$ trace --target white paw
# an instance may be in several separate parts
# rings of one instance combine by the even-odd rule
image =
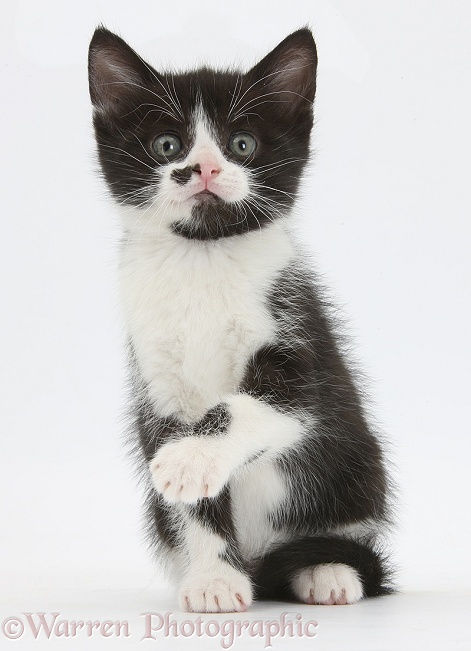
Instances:
[[[292,588],[297,598],[302,601],[309,604],[341,605],[353,603],[359,601],[363,595],[363,588],[357,572],[350,566],[332,563],[315,566],[304,569],[292,580]]]
[[[201,498],[216,496],[227,482],[233,467],[228,462],[228,457],[224,458],[223,448],[219,439],[215,437],[206,436],[202,437],[189,436],[163,445],[151,462],[149,467],[155,488],[168,502],[177,502],[194,503]]]
[[[212,577],[207,575],[189,578],[185,581],[180,594],[181,605],[184,610],[192,612],[243,612],[249,607],[252,601],[252,592],[251,585],[247,577],[231,568],[230,572],[223,571],[217,576]]]

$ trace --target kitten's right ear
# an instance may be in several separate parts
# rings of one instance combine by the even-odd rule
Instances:
[[[90,97],[96,110],[111,119],[124,115],[128,111],[135,105],[136,98],[146,91],[146,86],[155,81],[159,78],[158,74],[140,58],[134,50],[121,38],[103,27],[98,27],[95,32],[90,43],[88,64]]]

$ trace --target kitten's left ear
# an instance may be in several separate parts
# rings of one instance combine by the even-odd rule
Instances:
[[[305,27],[293,33],[286,38],[273,50],[253,68],[246,75],[254,91],[270,100],[269,94],[272,94],[271,100],[281,102],[280,112],[292,114],[298,110],[311,110],[314,99],[316,87],[317,55],[316,46],[311,31]]]

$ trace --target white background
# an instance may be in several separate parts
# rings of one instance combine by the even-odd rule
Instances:
[[[121,35],[156,67],[190,67],[200,62],[251,66],[291,31],[308,23],[313,28],[319,51],[318,95],[316,100],[315,159],[306,178],[298,212],[301,231],[334,298],[348,320],[356,355],[369,380],[376,418],[389,439],[399,491],[397,533],[393,543],[400,584],[406,593],[441,591],[470,596],[469,386],[470,354],[470,157],[471,7],[463,0],[308,0],[220,3],[183,0],[176,2],[22,0],[2,6],[1,30],[2,120],[0,265],[2,281],[1,392],[1,584],[7,597],[6,610],[62,608],[77,589],[87,604],[102,589],[120,604],[119,591],[146,591],[150,603],[154,594],[162,610],[176,606],[147,557],[140,530],[140,497],[120,438],[125,400],[125,369],[120,315],[116,297],[117,220],[96,172],[87,79],[87,47],[95,26],[101,22]]]

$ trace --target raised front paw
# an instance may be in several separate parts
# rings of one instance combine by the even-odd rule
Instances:
[[[232,468],[227,457],[225,458],[221,441],[215,437],[206,436],[202,437],[188,436],[177,441],[169,442],[162,446],[150,464],[150,472],[156,489],[168,502],[176,502],[195,503],[199,498],[213,497],[217,495],[228,481]]]

